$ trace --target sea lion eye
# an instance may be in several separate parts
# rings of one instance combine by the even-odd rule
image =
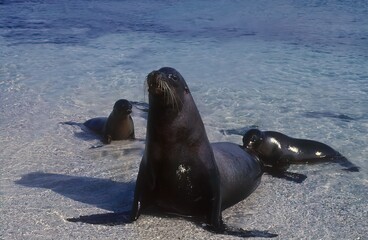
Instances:
[[[173,79],[171,80],[177,81],[178,79],[178,77],[176,75],[172,74],[168,74],[168,78]]]

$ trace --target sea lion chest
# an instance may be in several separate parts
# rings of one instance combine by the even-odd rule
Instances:
[[[203,177],[197,160],[195,154],[190,154],[191,150],[184,150],[182,145],[181,147],[166,150],[161,163],[157,170],[156,194],[157,204],[162,207],[168,210],[183,214],[193,214],[193,210],[198,208],[206,194],[203,190]]]
[[[188,137],[185,130],[178,131],[181,128],[176,128],[177,134],[165,135],[155,134],[161,138],[150,142],[151,144],[148,159],[153,162],[156,182],[154,191],[157,205],[168,211],[188,215],[192,215],[199,211],[203,204],[202,202],[207,198],[208,193],[204,185],[205,176],[203,170],[201,157],[202,141],[188,141]],[[182,137],[187,140],[182,141]]]

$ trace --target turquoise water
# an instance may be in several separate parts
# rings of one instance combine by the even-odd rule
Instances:
[[[267,230],[279,234],[280,239],[355,239],[364,238],[368,233],[367,218],[368,90],[368,3],[364,1],[183,1],[41,1],[0,1],[0,91],[1,185],[2,209],[1,224],[4,229],[0,235],[5,239],[35,239],[52,234],[61,238],[117,238],[122,235],[128,238],[168,238],[172,236],[191,239],[215,236],[185,221],[150,217],[144,217],[139,223],[118,228],[64,222],[65,218],[110,211],[129,210],[132,189],[115,183],[134,182],[144,145],[146,119],[142,111],[135,109],[133,116],[139,141],[131,142],[122,141],[99,149],[89,149],[92,145],[99,144],[99,139],[77,127],[60,125],[62,121],[82,122],[91,117],[108,115],[116,99],[125,98],[134,101],[147,101],[144,82],[146,76],[150,71],[165,66],[175,67],[186,79],[202,116],[211,141],[230,141],[240,143],[242,137],[235,135],[223,135],[220,130],[235,129],[256,126],[263,130],[279,131],[294,137],[314,139],[332,146],[361,168],[360,173],[345,173],[335,165],[296,166],[290,170],[308,175],[307,180],[300,186],[264,175],[261,185],[253,195],[235,207],[224,212],[225,222],[247,229]],[[82,186],[77,192],[66,184],[71,178]],[[89,190],[97,182],[111,191]],[[18,221],[8,221],[9,216]],[[110,194],[117,197],[104,197]]]

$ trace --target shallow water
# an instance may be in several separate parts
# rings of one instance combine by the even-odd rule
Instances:
[[[75,126],[58,124],[64,121],[82,122],[92,117],[109,115],[115,101],[120,98],[143,102],[147,100],[144,82],[147,73],[163,66],[171,66],[181,72],[188,84],[202,116],[210,141],[242,142],[238,135],[223,135],[220,131],[255,126],[263,130],[279,131],[294,137],[314,139],[329,144],[362,169],[357,173],[347,173],[335,164],[294,166],[289,170],[309,176],[301,185],[265,175],[260,186],[249,198],[224,212],[224,221],[229,225],[247,230],[267,231],[278,234],[280,239],[364,239],[368,232],[367,185],[368,125],[368,4],[364,1],[276,1],[173,1],[35,1],[4,1],[0,2],[0,135],[2,147],[0,151],[1,171],[1,239],[8,239],[153,239],[181,239],[224,238],[206,231],[187,220],[144,215],[135,224],[108,226],[68,222],[64,219],[85,215],[125,211],[129,210],[139,163],[144,147],[146,120],[144,112],[135,107],[133,115],[138,141],[119,141],[101,148],[89,149],[100,142],[98,137]]]

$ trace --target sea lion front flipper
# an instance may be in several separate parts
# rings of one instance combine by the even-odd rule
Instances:
[[[211,210],[209,217],[209,222],[212,226],[215,232],[224,232],[225,228],[223,223],[221,209],[221,202],[220,183],[220,179],[218,178],[219,174],[216,175],[216,179],[211,179],[210,184],[211,191],[212,195],[212,198],[210,198]]]
[[[151,194],[155,188],[156,183],[155,175],[153,172],[149,172],[147,166],[147,162],[145,156],[143,156],[139,169],[134,194],[134,198],[131,212],[130,219],[132,221],[136,221],[139,217],[141,213],[142,210],[152,204],[153,199]]]
[[[130,134],[129,139],[135,139],[135,138],[134,123],[132,118],[133,117],[129,116],[129,120],[131,124],[132,128],[131,126],[132,130],[131,135]]]
[[[105,134],[102,139],[102,142],[105,144],[110,144],[112,140],[112,136],[108,134]]]

